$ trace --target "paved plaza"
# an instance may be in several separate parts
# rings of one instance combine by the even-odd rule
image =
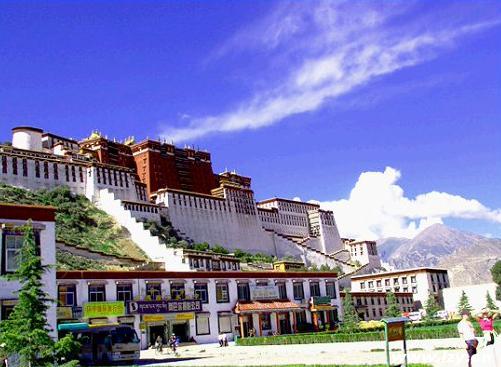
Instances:
[[[178,358],[168,354],[157,356],[154,350],[147,350],[142,352],[141,356],[143,363],[152,365],[193,366],[252,366],[298,364],[381,364],[386,362],[385,352],[380,350],[385,347],[383,342],[359,342],[351,343],[306,344],[253,346],[247,347],[231,345],[225,348],[221,348],[216,344],[180,346]],[[456,367],[467,366],[467,355],[463,347],[463,343],[458,339],[440,339],[436,340],[418,340],[408,341],[408,363],[428,363],[435,367]],[[488,349],[481,349],[475,358],[473,367],[492,367],[496,366],[493,346]],[[392,351],[392,363],[397,363],[403,361],[403,353],[399,351]],[[402,348],[402,343],[396,342],[391,344],[391,348]],[[437,350],[437,348],[451,348],[453,349]],[[497,358],[501,361],[499,354]]]

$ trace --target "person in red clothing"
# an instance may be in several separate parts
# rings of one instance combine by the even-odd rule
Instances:
[[[494,344],[494,338],[495,334],[494,325],[494,320],[498,315],[498,313],[491,311],[487,309],[483,309],[481,313],[477,317],[480,327],[483,333],[486,345],[490,345]]]

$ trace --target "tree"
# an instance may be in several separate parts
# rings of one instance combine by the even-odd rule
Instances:
[[[342,330],[346,332],[352,332],[359,328],[358,324],[360,320],[353,303],[353,300],[350,291],[346,288],[345,293],[343,301],[343,319]]]
[[[431,293],[429,293],[429,295],[425,305],[426,316],[425,317],[426,320],[432,320],[440,309],[440,307],[437,302],[435,296]]]
[[[229,254],[229,251],[225,248],[218,244],[215,244],[212,248],[211,250],[215,253],[222,254]]]
[[[492,310],[498,310],[498,308],[496,304],[492,298],[489,292],[487,290],[486,295],[486,308]]]
[[[501,301],[501,260],[500,260],[495,263],[495,264],[491,269],[492,278],[495,283],[497,284],[496,295],[496,299],[500,301]]]
[[[463,289],[457,308],[460,315],[465,311],[471,312],[473,308],[472,307],[469,303],[469,300],[464,290]]]
[[[19,266],[15,273],[9,277],[9,280],[18,280],[22,286],[18,292],[18,301],[8,319],[0,321],[0,342],[5,344],[4,350],[9,354],[19,354],[21,365],[30,367],[45,366],[52,360],[54,342],[49,335],[49,327],[46,316],[50,301],[47,294],[43,290],[42,277],[49,267],[41,264],[41,257],[37,255],[37,250],[32,225],[29,221],[22,229],[24,233],[24,242],[19,254]]]
[[[401,316],[401,312],[399,306],[398,306],[396,297],[394,293],[392,292],[388,292],[386,296],[387,303],[387,307],[384,314],[385,317],[397,317]]]

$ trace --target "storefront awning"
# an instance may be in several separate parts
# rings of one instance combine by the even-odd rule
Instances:
[[[241,303],[237,303],[235,307],[235,313],[243,313],[262,312],[285,311],[298,311],[302,308],[297,304],[293,302],[289,301],[250,301],[252,302]]]

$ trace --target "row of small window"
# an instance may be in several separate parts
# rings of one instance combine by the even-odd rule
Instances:
[[[128,210],[153,213],[158,213],[159,208],[149,205],[136,204],[128,203],[124,203],[124,209]]]
[[[384,286],[387,287],[391,286],[391,280],[389,279],[385,279],[384,282]],[[399,282],[399,278],[397,277],[393,279],[393,285],[397,287],[400,283]],[[369,289],[374,288],[374,281],[369,281],[368,280],[367,285]],[[381,289],[382,285],[382,280],[376,280],[376,287]],[[402,277],[401,280],[402,280],[402,284],[408,284],[408,280],[407,277]],[[411,283],[416,283],[416,276],[411,276],[410,279]],[[365,282],[360,282],[360,287],[361,289],[365,289]]]
[[[24,177],[29,177],[28,161],[25,157],[21,159],[22,175]],[[18,161],[17,157],[13,157],[11,161],[12,171],[12,175],[18,175]],[[49,171],[49,162],[43,160],[43,175],[44,179],[49,179],[50,174]],[[41,168],[40,161],[35,160],[35,166],[34,171],[36,179],[41,177]],[[58,163],[52,163],[53,179],[55,180],[59,180]],[[6,156],[2,156],[2,174],[8,174],[8,164]],[[73,164],[71,167],[71,181],[76,182],[77,180],[77,175],[76,168]],[[65,164],[64,163],[65,178],[68,183],[70,180],[70,166]],[[78,166],[78,177],[80,182],[84,183],[84,175],[82,166]]]
[[[118,175],[116,170],[112,170],[99,167],[96,167],[96,173],[97,181],[100,185],[100,183],[106,184],[123,187],[125,182],[125,187],[128,188],[129,184],[128,174],[124,172],[118,171]]]
[[[365,305],[387,305],[387,301],[386,297],[358,297],[354,300],[358,306]],[[410,297],[396,297],[396,300],[399,305],[401,303],[412,304],[412,298]]]
[[[385,310],[381,308],[377,309],[376,308],[372,309],[369,309],[365,310],[365,318],[368,320],[372,319],[379,318],[383,317],[384,315]],[[414,308],[410,307],[403,307],[401,308],[402,312],[412,312]]]
[[[225,210],[231,211],[230,206],[227,206],[225,201],[219,200],[214,200],[202,198],[187,196],[179,194],[172,194],[173,205],[178,205],[176,204],[192,207],[203,209],[216,210],[227,211]]]
[[[58,285],[58,297],[59,305],[64,306],[77,306],[77,296],[76,285],[72,284],[64,285]],[[88,284],[88,302],[102,302],[107,300],[106,288],[104,284]],[[116,284],[116,295],[115,300],[127,302],[134,299],[133,287],[131,283]],[[161,283],[147,283],[145,297],[154,300],[162,299],[162,288]],[[229,295],[228,284],[219,282],[216,286],[216,299],[218,303],[226,303],[230,302]],[[208,285],[204,283],[196,283],[194,289],[194,295],[195,299],[199,299],[204,303],[209,303]],[[184,283],[172,283],[170,286],[170,295],[171,299],[186,299],[185,287]]]
[[[286,211],[298,213],[306,213],[309,211],[307,210],[312,210],[316,209],[316,206],[306,204],[302,203],[297,203],[283,202],[279,202],[279,209],[282,211]]]
[[[194,269],[198,269],[202,268],[216,270],[240,270],[240,264],[234,261],[214,260],[201,258],[191,257],[189,259],[190,268]]]
[[[301,226],[305,227],[307,226],[306,219],[302,217],[299,217],[291,215],[281,215],[281,223],[285,224],[286,225]]]

